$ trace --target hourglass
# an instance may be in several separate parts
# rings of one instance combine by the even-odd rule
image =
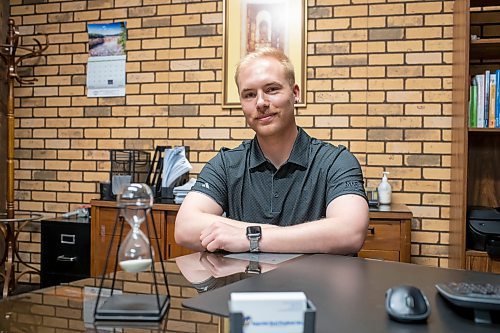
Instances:
[[[117,197],[117,206],[119,210],[113,231],[113,235],[118,237],[120,244],[115,254],[116,258],[113,271],[110,275],[106,275],[109,258],[113,255],[113,236],[110,242],[96,303],[94,314],[95,320],[158,321],[162,318],[168,308],[170,302],[167,279],[159,245],[156,243],[159,262],[155,263],[153,246],[151,241],[152,237],[158,239],[157,233],[152,212],[153,202],[153,194],[150,188],[145,184],[129,184]],[[152,289],[156,294],[115,293],[115,282],[117,278],[118,265],[127,274],[146,272],[142,274],[151,274],[154,285]],[[112,280],[110,296],[100,303],[104,280]],[[158,285],[158,278],[162,278],[166,286],[167,295],[160,295]],[[131,229],[122,241],[125,222],[129,225]],[[157,265],[161,266],[163,276],[157,276],[155,269]],[[117,227],[120,228],[117,236]]]
[[[118,205],[121,210],[120,214],[132,228],[120,246],[118,260],[120,267],[127,272],[141,272],[146,270],[150,267],[154,260],[154,250],[150,247],[150,243],[146,236],[140,228],[147,218],[147,212],[151,209],[153,201],[153,195],[149,187],[138,184],[134,184],[127,187],[118,197]]]

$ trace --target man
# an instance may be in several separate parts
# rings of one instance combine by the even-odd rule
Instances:
[[[270,48],[263,48],[244,57],[237,67],[235,78],[244,115],[248,124],[256,132],[255,139],[244,142],[236,149],[222,149],[202,170],[196,183],[179,210],[175,225],[175,239],[178,244],[196,250],[242,252],[326,253],[345,254],[356,253],[363,245],[368,223],[368,207],[363,185],[363,177],[358,161],[344,146],[337,147],[310,137],[295,124],[294,103],[299,102],[299,86],[295,83],[293,67],[289,60],[281,51]]]

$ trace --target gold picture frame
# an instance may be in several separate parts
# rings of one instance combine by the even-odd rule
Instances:
[[[306,104],[306,60],[307,50],[306,46],[307,16],[307,0],[224,0],[224,6],[223,37],[224,41],[223,50],[223,75],[222,108],[240,108],[239,96],[234,78],[237,63],[243,56],[259,47],[270,46],[282,49],[294,66],[296,83],[300,86],[300,102],[294,105],[303,108]]]

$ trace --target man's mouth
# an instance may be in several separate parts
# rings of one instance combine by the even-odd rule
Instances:
[[[275,115],[274,113],[270,113],[272,114],[267,114],[259,116],[257,119],[260,121],[267,121],[272,119]]]

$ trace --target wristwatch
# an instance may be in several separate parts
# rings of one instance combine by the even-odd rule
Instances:
[[[261,272],[261,268],[258,261],[250,260],[250,261],[245,270],[245,273],[250,274],[260,274]]]
[[[261,240],[262,234],[261,227],[259,226],[248,226],[246,230],[246,235],[249,240],[250,244],[249,248],[250,252],[260,252],[259,243],[260,238]]]

